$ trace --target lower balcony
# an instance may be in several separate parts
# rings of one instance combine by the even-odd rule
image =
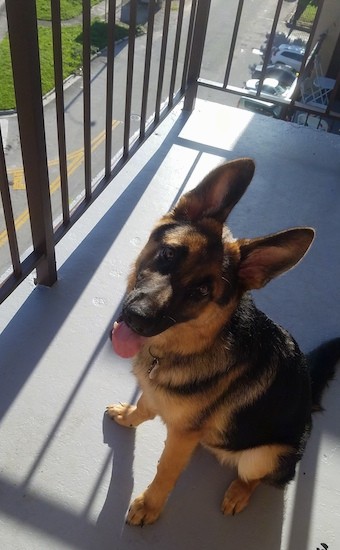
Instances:
[[[222,161],[250,155],[258,165],[253,183],[232,214],[229,222],[234,235],[249,237],[262,235],[292,226],[305,225],[316,227],[317,235],[310,253],[295,269],[254,294],[257,304],[272,318],[289,329],[306,351],[323,341],[339,335],[340,320],[339,173],[340,144],[338,136],[198,99],[192,115],[183,113],[179,104],[60,242],[57,246],[58,282],[51,288],[35,286],[30,276],[8,298],[1,309],[0,456],[0,545],[7,550],[93,550],[174,549],[337,550],[340,539],[340,386],[339,375],[324,396],[325,413],[315,415],[312,435],[295,479],[285,493],[267,486],[259,486],[248,508],[237,517],[223,517],[219,508],[225,489],[236,473],[221,466],[201,448],[181,477],[158,523],[141,530],[124,524],[129,502],[151,482],[163,445],[165,429],[159,420],[145,423],[135,431],[118,427],[104,415],[106,405],[118,401],[135,402],[139,392],[128,361],[114,355],[107,334],[119,311],[129,267],[160,214],[168,210],[184,190],[193,186],[211,169]]]

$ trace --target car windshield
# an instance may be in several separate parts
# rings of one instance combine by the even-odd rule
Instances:
[[[263,84],[261,92],[273,95],[281,95],[285,92],[285,88],[284,88],[278,84],[275,86],[274,86],[267,84]],[[259,81],[256,85],[256,89],[258,89]]]
[[[280,65],[269,65],[265,72],[265,80],[268,78],[273,78],[277,80],[279,84],[285,87],[290,86],[293,82],[296,76],[294,71],[286,66],[278,64]],[[251,76],[255,79],[259,79],[262,75],[263,65],[259,65],[255,67],[255,68]]]
[[[295,77],[295,75],[291,72],[285,71],[287,70],[278,69],[274,70],[274,69],[270,72],[270,76],[274,77],[281,82],[280,83],[280,84],[289,85],[294,81]]]

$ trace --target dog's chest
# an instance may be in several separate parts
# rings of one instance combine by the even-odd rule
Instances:
[[[164,364],[164,360],[158,360],[157,358],[146,355],[139,358],[134,365],[134,371],[149,407],[160,416],[167,425],[174,424],[182,426],[190,425],[196,408],[192,399],[186,397],[169,389],[171,384],[176,384],[176,387],[180,387],[180,382],[181,376],[177,373],[171,372],[171,363]]]
[[[229,407],[225,402],[223,408],[223,414],[220,413],[219,401],[222,394],[227,392],[228,388],[235,376],[226,369],[218,371],[213,368],[213,361],[207,359],[196,362],[179,360],[175,358],[173,362],[168,358],[164,357],[160,359],[151,355],[149,349],[136,358],[133,369],[148,405],[152,411],[161,417],[166,424],[175,426],[180,429],[201,430],[209,429],[215,431],[215,423],[220,430],[220,422],[225,427]],[[215,419],[215,412],[217,408],[220,420]]]

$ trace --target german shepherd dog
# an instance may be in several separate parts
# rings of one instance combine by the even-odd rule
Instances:
[[[224,222],[245,191],[254,174],[254,162],[249,159],[240,159],[222,165],[215,169],[193,190],[182,196],[176,206],[157,223],[145,247],[138,256],[129,278],[121,315],[112,331],[112,346],[121,357],[134,357],[133,371],[143,392],[136,405],[118,404],[107,407],[107,414],[122,426],[135,427],[159,414],[167,429],[167,437],[154,479],[144,493],[134,500],[128,512],[127,522],[136,525],[151,524],[158,518],[175,483],[199,443],[211,451],[222,463],[236,466],[238,477],[228,488],[222,501],[222,513],[229,514],[239,513],[247,506],[251,494],[261,481],[282,488],[294,477],[296,465],[302,456],[311,427],[311,410],[320,408],[321,393],[334,373],[337,360],[340,356],[340,337],[314,353],[311,369],[292,336],[255,307],[249,291],[263,287],[272,279],[296,265],[309,249],[314,237],[313,228],[301,227],[254,239],[234,239]]]

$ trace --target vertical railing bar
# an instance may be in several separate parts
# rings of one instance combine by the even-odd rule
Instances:
[[[306,49],[306,52],[305,57],[301,65],[300,70],[300,75],[304,74],[303,73],[308,60],[309,54],[314,37],[317,26],[319,21],[323,6],[324,2],[324,0],[318,0],[318,3],[316,15],[314,19],[313,23],[305,49]]]
[[[123,158],[127,157],[129,153],[129,142],[130,138],[131,116],[132,95],[133,77],[134,57],[135,45],[136,23],[137,15],[137,0],[130,0],[130,16],[129,25],[128,48],[127,73],[126,84],[125,110],[124,123],[123,152]]]
[[[191,55],[194,27],[197,9],[197,0],[192,0],[190,15],[188,29],[186,47],[182,77],[181,90],[182,92],[186,89],[188,76],[189,64]]]
[[[332,109],[333,105],[334,104],[340,88],[340,72],[339,72],[336,79],[334,87],[331,92],[330,95],[329,101],[327,106],[325,114],[328,115]]]
[[[84,167],[85,189],[85,199],[90,200],[92,195],[91,182],[91,58],[91,7],[90,0],[83,0],[83,16],[82,20],[83,26],[83,108],[84,130]]]
[[[317,10],[309,36],[306,46],[306,53],[307,51],[308,53],[311,48],[312,43],[314,39],[315,32],[318,25],[323,6],[324,2],[324,0],[318,0],[318,5]],[[308,61],[309,55],[308,56],[308,57],[304,59],[303,63],[301,65],[300,70],[300,74],[304,74],[303,73]]]
[[[105,152],[105,177],[108,178],[111,173],[112,143],[112,132],[113,110],[113,97],[114,75],[115,40],[116,10],[116,0],[109,0],[108,9],[108,24],[107,47],[107,69],[106,92],[106,129]]]
[[[41,260],[37,266],[37,274],[36,283],[51,286],[57,278],[50,191],[48,171],[41,82],[39,52],[36,6],[35,0],[6,0],[7,18],[11,53],[16,104],[28,203],[32,233],[33,248]]]
[[[0,189],[3,207],[4,217],[6,226],[9,245],[13,269],[13,271],[16,277],[20,277],[22,273],[19,251],[12,206],[9,188],[9,184],[6,166],[5,156],[3,146],[3,142],[1,129],[0,125]]]
[[[239,0],[236,14],[236,18],[233,30],[233,32],[229,52],[227,63],[224,80],[223,87],[226,88],[229,82],[229,80],[234,54],[238,33],[244,2],[244,0]]]
[[[1,284],[0,289],[0,304],[5,301],[8,296],[12,293],[27,276],[38,266],[41,259],[36,251],[32,251],[21,263],[21,272],[19,276],[17,276],[13,273],[8,276]]]
[[[169,107],[173,106],[173,100],[176,78],[177,71],[178,65],[179,53],[181,37],[183,21],[184,9],[185,0],[180,0],[178,14],[176,31],[174,47],[173,59],[171,76],[170,80],[169,95]]]
[[[324,0],[319,0],[316,15],[314,19],[312,27],[306,46],[306,52],[305,57],[301,65],[299,74],[297,84],[291,98],[290,104],[281,112],[280,118],[285,119],[290,116],[300,92],[300,83],[302,80],[304,70],[308,62],[309,54],[316,30],[324,4]]]
[[[269,37],[264,57],[262,71],[259,80],[258,88],[256,93],[256,97],[259,97],[261,93],[263,84],[265,77],[265,73],[271,56],[275,34],[278,22],[282,7],[283,0],[278,0]]]
[[[70,218],[68,183],[67,163],[65,125],[65,117],[63,83],[62,39],[61,30],[60,0],[53,0],[51,3],[52,27],[53,49],[55,82],[56,104],[56,112],[58,140],[59,164],[61,192],[63,219],[63,224],[68,225]]]
[[[194,28],[188,72],[187,83],[187,90],[185,96],[183,108],[185,110],[192,111],[197,94],[198,84],[198,80],[201,68],[202,60],[210,10],[211,0],[198,0]]]
[[[160,59],[158,77],[158,82],[156,95],[155,112],[155,122],[157,123],[159,119],[160,115],[160,111],[162,95],[163,83],[164,79],[165,63],[166,54],[168,38],[169,26],[170,13],[171,5],[171,0],[166,0],[164,13],[163,28],[162,38]]]
[[[147,106],[149,91],[150,72],[151,66],[151,61],[152,47],[154,27],[155,5],[155,0],[149,0],[148,17],[147,36],[144,69],[143,88],[141,111],[140,134],[140,140],[144,139],[145,135],[145,129],[147,117]]]

